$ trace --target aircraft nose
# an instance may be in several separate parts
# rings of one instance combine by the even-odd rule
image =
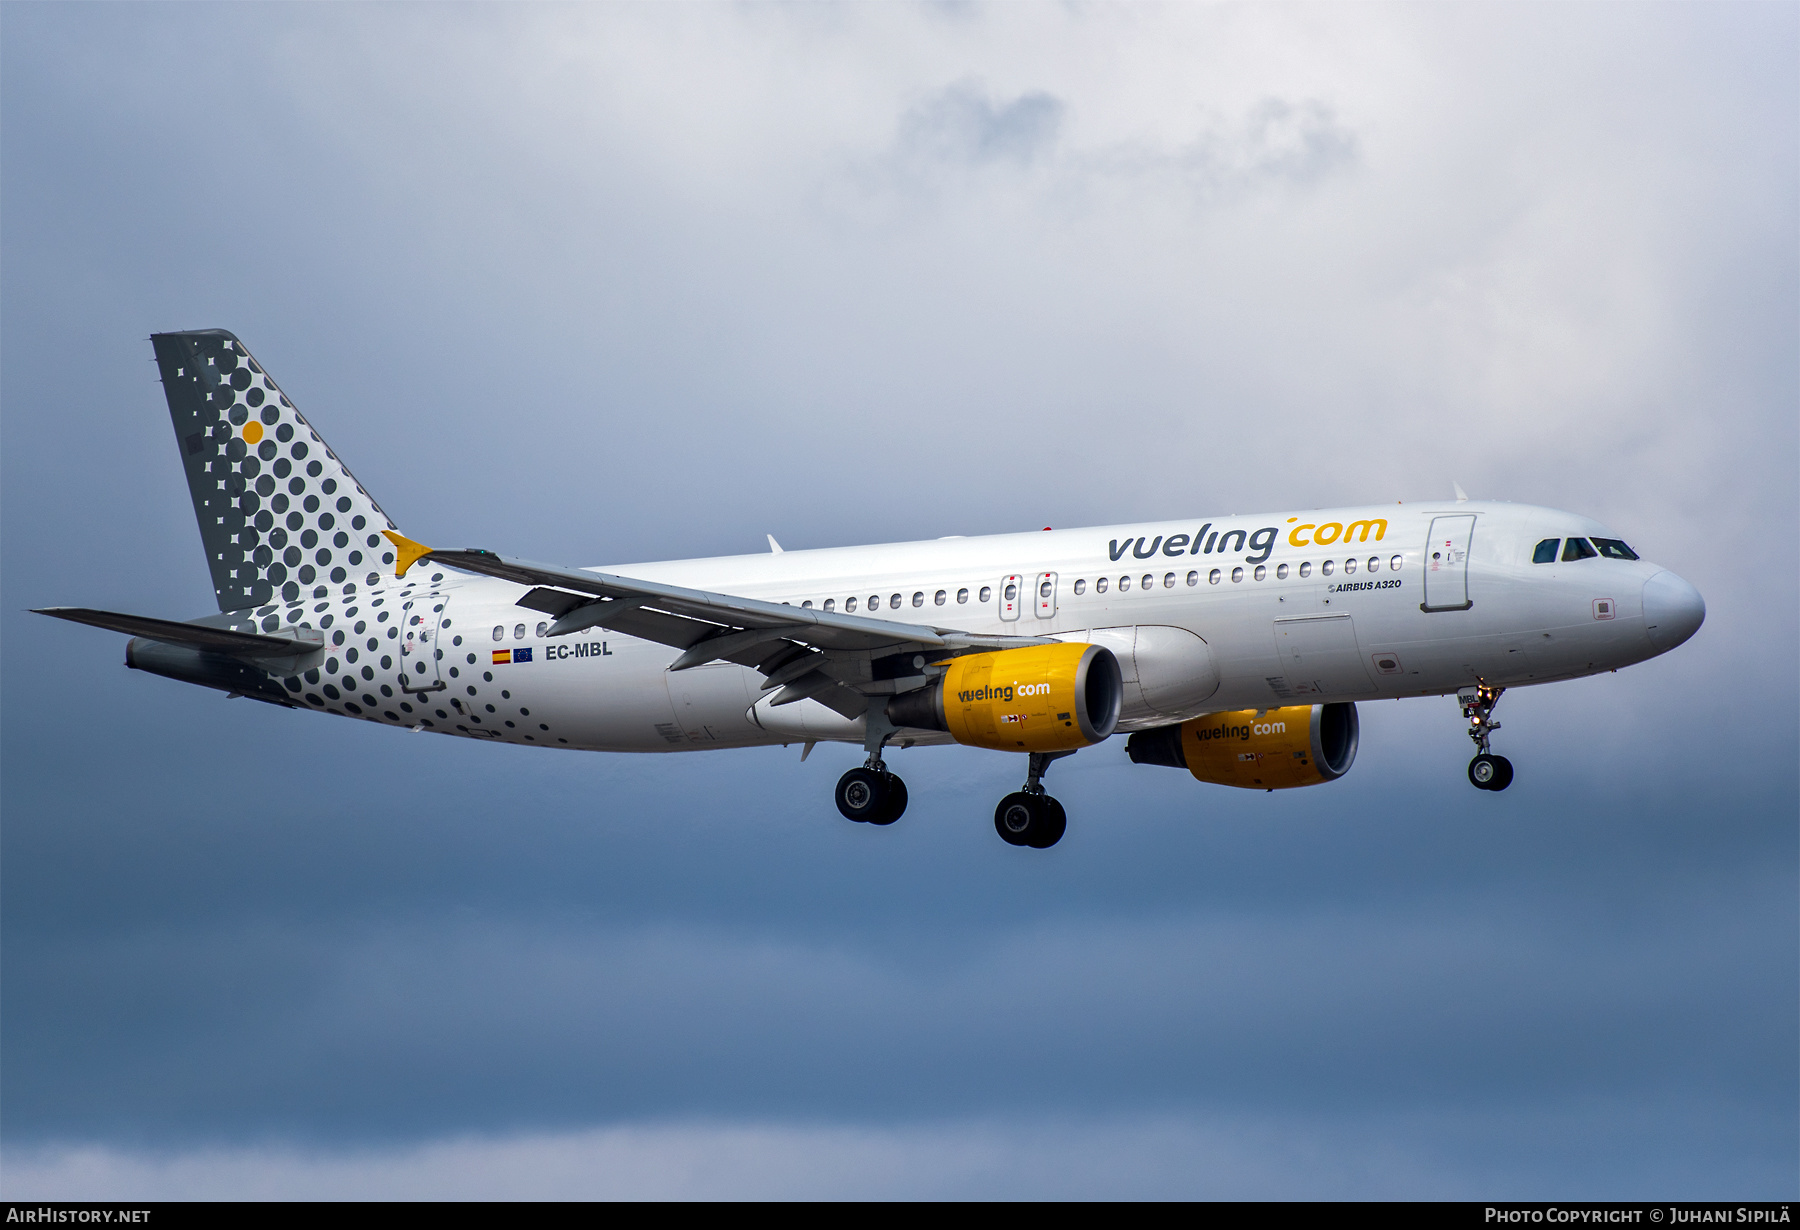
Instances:
[[[1642,597],[1647,634],[1658,652],[1666,652],[1685,642],[1699,629],[1705,618],[1705,604],[1703,598],[1693,586],[1675,573],[1666,570],[1655,574],[1645,582]]]

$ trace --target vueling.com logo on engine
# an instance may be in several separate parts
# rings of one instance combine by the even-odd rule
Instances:
[[[1220,739],[1235,739],[1247,741],[1254,735],[1285,734],[1287,727],[1285,721],[1255,721],[1235,724],[1222,722],[1209,727],[1205,726],[1195,728],[1192,733],[1196,740],[1203,742]]]
[[[1012,702],[1015,698],[1048,695],[1051,691],[1050,683],[1020,684],[1015,681],[1011,684],[994,686],[990,685],[979,688],[961,690],[956,695],[962,703],[988,701]]]

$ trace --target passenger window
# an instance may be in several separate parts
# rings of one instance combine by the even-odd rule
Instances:
[[[924,606],[924,595],[922,591],[914,593],[912,597],[912,605],[915,609]]]
[[[1118,588],[1121,592],[1128,591],[1131,587],[1131,578],[1128,576],[1123,576],[1118,579]]]
[[[1277,579],[1284,580],[1288,578],[1289,574],[1289,565],[1284,563],[1277,566],[1276,574]]]
[[[1141,588],[1147,591],[1153,589],[1155,584],[1155,578],[1153,574],[1144,574],[1141,578]]]
[[[541,637],[546,636],[548,629],[548,622],[539,622],[536,628],[536,636]]]
[[[1256,581],[1261,581],[1266,579],[1267,575],[1267,569],[1265,565],[1256,565],[1253,576]]]
[[[1598,554],[1585,538],[1572,537],[1566,540],[1562,556],[1563,562],[1570,562],[1594,557]]]
[[[1190,571],[1187,575],[1186,582],[1187,586],[1194,587],[1199,583],[1199,575],[1198,571]]]
[[[1626,544],[1620,540],[1595,537],[1592,542],[1598,549],[1601,556],[1605,558],[1623,560],[1638,560],[1639,556]]]
[[[1551,538],[1540,541],[1534,550],[1532,563],[1537,564],[1544,564],[1556,562],[1557,551],[1561,540],[1557,538]]]
[[[938,606],[942,606],[946,604],[947,598],[947,591],[940,589],[934,594],[934,604]]]
[[[1078,579],[1074,582],[1073,589],[1074,594],[1078,596],[1085,593],[1086,585],[1085,579]]]
[[[826,599],[823,603],[823,610],[827,612],[835,612],[835,599]]]
[[[1039,587],[1039,597],[1046,599],[1050,598],[1052,594],[1052,584],[1048,581],[1043,581]]]
[[[1403,564],[1403,555],[1396,554],[1390,558],[1390,569],[1394,571],[1398,571],[1402,570]]]
[[[1097,594],[1102,594],[1106,593],[1109,587],[1109,582],[1108,578],[1102,577],[1096,580],[1095,585],[1095,590]]]
[[[985,604],[990,601],[992,592],[991,587],[984,586],[980,588],[978,599],[980,603]]]
[[[957,593],[957,604],[967,604],[969,592],[967,588],[960,588]]]
[[[899,593],[895,593],[890,596],[889,605],[890,609],[900,609],[903,602],[903,596]]]
[[[1216,585],[1220,583],[1222,579],[1222,573],[1220,569],[1214,568],[1209,575],[1209,584]]]
[[[492,631],[492,640],[497,641],[504,639],[505,630],[503,626],[495,626]]]
[[[1312,571],[1312,566],[1309,560],[1300,564],[1298,572],[1301,578],[1306,578],[1310,576]]]
[[[881,600],[879,595],[871,595],[868,600],[868,608],[872,613],[879,610],[881,606]]]
[[[514,626],[513,635],[514,639],[524,639],[526,635],[526,625],[522,623]],[[358,632],[362,631],[359,625]]]
[[[1010,583],[1005,586],[1004,595],[1005,601],[1012,602],[1016,600],[1017,596],[1017,585]]]
[[[1326,560],[1321,565],[1320,571],[1323,576],[1331,576],[1334,571],[1334,561]]]
[[[1345,574],[1354,574],[1357,570],[1357,561],[1353,558],[1349,558],[1344,561],[1343,567]]]
[[[848,597],[845,602],[845,612],[852,613],[856,611],[858,604],[858,599],[855,597]]]

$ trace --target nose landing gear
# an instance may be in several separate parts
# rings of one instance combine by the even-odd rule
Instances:
[[[1492,732],[1500,729],[1500,724],[1492,720],[1492,712],[1505,689],[1481,683],[1477,687],[1461,689],[1457,695],[1463,714],[1470,724],[1468,735],[1478,748],[1478,754],[1469,762],[1468,775],[1470,782],[1480,790],[1501,791],[1511,784],[1514,774],[1513,766],[1507,758],[1491,753],[1489,742]]]
[[[1004,797],[995,810],[995,825],[998,835],[1009,844],[1042,849],[1055,845],[1066,831],[1066,813],[1060,802],[1045,793],[1040,780],[1051,762],[1064,756],[1073,755],[1073,750],[1051,753],[1031,753],[1028,758],[1028,774],[1024,789]]]

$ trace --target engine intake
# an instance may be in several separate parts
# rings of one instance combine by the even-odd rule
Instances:
[[[1342,777],[1354,762],[1359,738],[1359,721],[1354,703],[1331,704],[1216,713],[1175,725],[1132,734],[1126,748],[1133,763],[1185,768],[1198,780],[1243,788],[1269,790],[1312,785]]]
[[[944,676],[930,686],[892,697],[886,707],[887,716],[894,725],[947,732],[961,744],[1005,751],[1057,751],[1087,746],[1111,736],[1117,724],[1123,700],[1122,675],[1116,658],[1106,647],[1082,643],[1066,643],[968,655],[947,661]]]

